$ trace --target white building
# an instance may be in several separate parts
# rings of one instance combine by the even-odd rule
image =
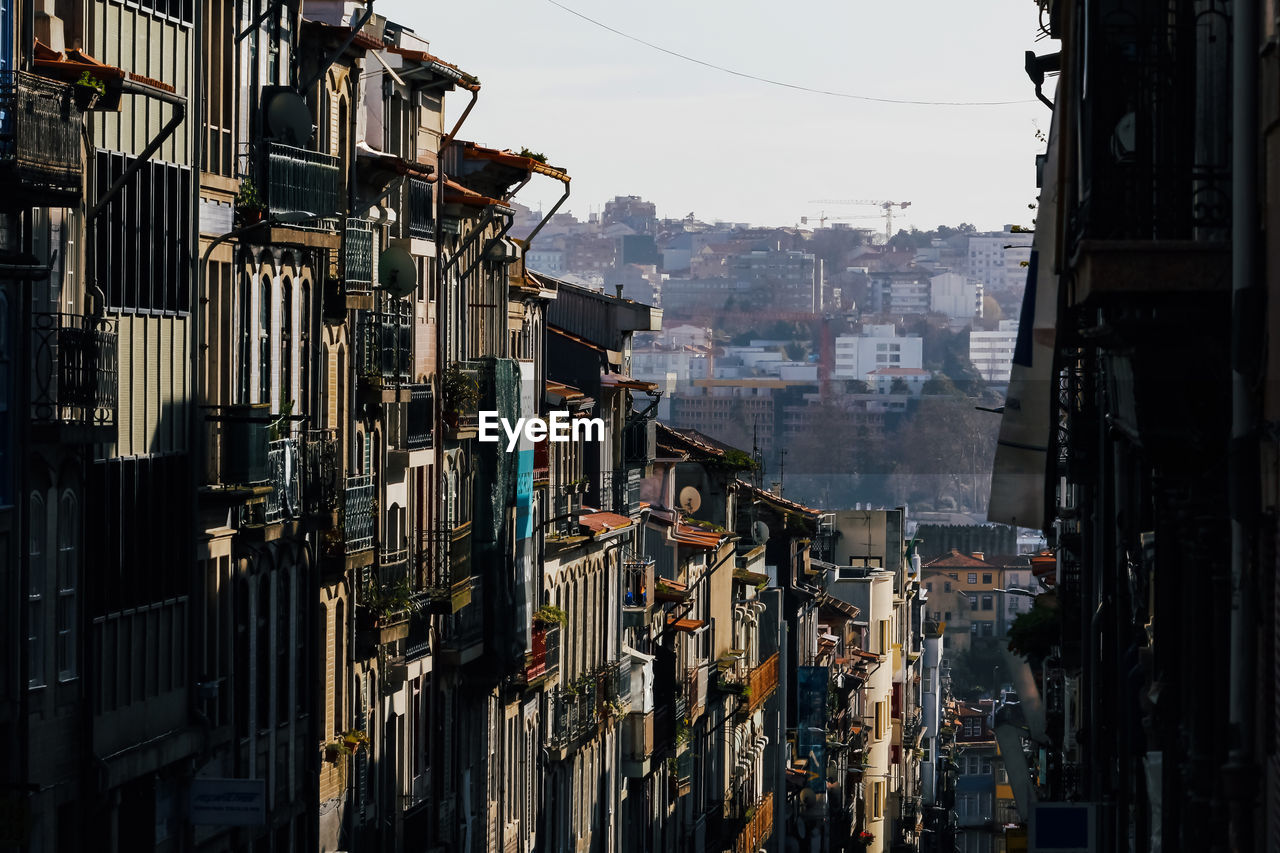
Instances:
[[[865,380],[875,394],[893,394],[894,383],[899,380],[906,385],[907,392],[912,396],[918,396],[922,393],[924,385],[932,376],[932,372],[921,368],[881,367],[866,373]]]
[[[969,357],[974,367],[984,380],[991,383],[1004,384],[1008,382],[1012,364],[1012,359],[1017,337],[1018,320],[1001,320],[997,331],[974,331],[970,333]]]
[[[557,275],[565,272],[564,261],[564,252],[559,249],[535,249],[529,251],[525,256],[525,262],[527,267],[535,271],[551,275]]]
[[[711,343],[711,330],[707,328],[684,324],[675,326],[669,329],[664,329],[662,333],[663,343],[670,347],[683,347],[687,346],[702,347],[708,347]]]
[[[881,368],[894,368],[917,369],[922,367],[922,339],[916,336],[898,337],[892,324],[877,325],[863,325],[862,335],[837,337],[835,341],[835,362],[833,377],[839,379],[854,379],[867,381],[866,374]]]
[[[968,240],[968,249],[964,271],[969,277],[985,282],[989,289],[996,291],[1009,290],[1022,287],[1025,283],[1026,271],[1023,263],[1029,260],[1033,234],[1029,232],[1014,232],[1008,225],[1003,232],[971,235]]]
[[[953,320],[963,321],[982,316],[983,285],[979,281],[954,273],[944,273],[930,278],[930,310],[934,313],[942,314]]]

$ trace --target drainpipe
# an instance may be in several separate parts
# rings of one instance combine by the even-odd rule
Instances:
[[[439,150],[441,155],[451,146],[462,125],[468,117],[477,101],[480,88],[479,83],[473,85],[461,84],[468,88],[471,95],[471,99],[452,129],[442,140]]]
[[[1230,810],[1230,844],[1232,850],[1253,850],[1258,772],[1254,752],[1254,716],[1257,634],[1255,571],[1257,517],[1260,499],[1256,388],[1265,296],[1258,277],[1258,34],[1259,9],[1257,0],[1237,0],[1233,7],[1232,94],[1232,332],[1232,418],[1229,463],[1229,500],[1231,523],[1231,636],[1229,717],[1231,749],[1224,773]]]
[[[560,198],[542,220],[524,240],[524,245],[526,249],[530,246],[534,238],[554,215],[567,199],[570,194],[570,183],[566,176],[564,183],[564,192]]]

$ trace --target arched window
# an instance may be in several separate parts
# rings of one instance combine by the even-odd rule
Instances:
[[[291,412],[298,410],[293,393],[293,347],[294,323],[293,281],[286,275],[281,281],[281,297],[278,309],[280,316],[280,328],[278,356],[280,373],[280,382],[279,399],[282,414],[287,410]],[[287,432],[287,423],[281,431],[282,436]]]
[[[333,732],[343,731],[344,721],[344,704],[346,684],[345,664],[346,660],[346,647],[345,604],[341,599],[335,604],[333,653],[334,667],[333,700]]]
[[[77,676],[77,602],[78,556],[80,529],[77,497],[74,492],[67,490],[60,497],[57,525],[57,589],[55,650],[57,671],[59,680],[69,680]]]
[[[39,492],[32,491],[29,501],[29,580],[27,594],[28,618],[28,686],[32,688],[43,686],[46,682],[45,666],[44,599],[47,582],[47,555],[46,551],[47,531],[46,502]]]
[[[253,376],[252,367],[254,330],[252,298],[253,292],[252,277],[246,273],[241,279],[241,285],[239,289],[239,309],[238,313],[239,329],[239,345],[237,354],[238,366],[238,399],[244,405],[252,402]]]
[[[258,296],[259,300],[258,325],[256,330],[258,337],[258,402],[270,404],[274,409],[275,401],[271,397],[271,326],[272,320],[271,277],[264,274],[260,279]]]

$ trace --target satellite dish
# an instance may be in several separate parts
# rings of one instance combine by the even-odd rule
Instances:
[[[701,507],[701,496],[698,490],[691,486],[686,486],[680,490],[678,501],[680,507],[688,513],[694,513]]]
[[[294,89],[287,87],[265,87],[262,94],[262,102],[264,129],[267,137],[296,147],[305,147],[310,141],[314,133],[311,111],[302,95]]]
[[[762,521],[757,521],[753,523],[751,530],[754,544],[759,545],[763,545],[768,541],[770,534],[768,526]]]
[[[412,255],[403,248],[393,246],[383,250],[379,256],[379,286],[395,298],[403,298],[411,294],[417,287],[417,265]]]

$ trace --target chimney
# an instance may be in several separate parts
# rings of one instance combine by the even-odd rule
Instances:
[[[971,553],[973,558],[979,560],[984,560],[985,562],[984,552],[980,551],[975,551]]]
[[[615,285],[616,293],[616,297],[622,300],[623,296],[624,285],[622,284]]]

